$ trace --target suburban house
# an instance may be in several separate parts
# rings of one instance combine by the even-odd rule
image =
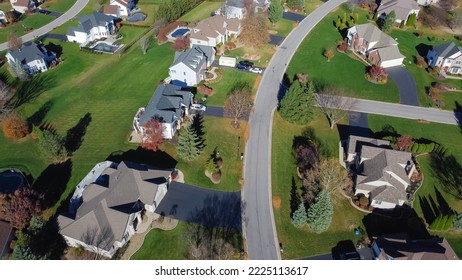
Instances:
[[[128,16],[130,13],[134,8],[135,7],[134,0],[111,0],[110,3],[110,5],[117,6],[119,11],[120,16]]]
[[[208,67],[210,67],[215,58],[215,49],[209,46],[193,45],[192,44],[191,48],[184,52],[176,52],[173,64],[169,69],[169,74],[173,84],[184,86],[193,86],[199,84],[205,78],[205,74]]]
[[[364,55],[373,64],[384,68],[403,65],[404,56],[399,52],[398,44],[395,40],[370,23],[363,24],[354,26],[348,29],[347,42],[351,49]]]
[[[9,50],[6,55],[8,62],[11,66],[18,64],[23,68],[26,73],[33,75],[40,72],[44,72],[48,70],[48,68],[52,61],[56,59],[56,54],[52,52],[47,50],[44,45],[31,42],[26,42],[20,49],[13,51]]]
[[[190,34],[190,41],[191,47],[194,45],[201,45],[214,47],[218,44],[226,42],[228,38],[232,36],[236,37],[240,34],[241,30],[241,25],[239,19],[236,18],[228,19],[221,15],[215,15],[199,22],[192,30]]]
[[[373,241],[371,249],[374,259],[379,260],[457,260],[459,259],[454,251],[445,238],[436,237],[436,238],[413,240],[405,233],[398,233],[396,234],[392,234],[373,237]]]
[[[225,4],[224,13],[226,17],[226,18],[230,19],[232,18],[243,19],[245,16],[246,11],[245,10],[244,0],[226,0]],[[265,11],[269,8],[270,0],[254,0],[255,8],[256,10],[260,10]]]
[[[439,67],[442,72],[448,72],[452,74],[462,74],[461,67],[462,69],[462,47],[458,46],[453,42],[449,43],[443,44],[442,45],[434,46],[428,51],[426,58],[429,66],[433,68],[434,67]]]
[[[103,38],[106,38],[114,32],[114,17],[98,12],[92,14],[86,15],[79,17],[79,25],[69,27],[66,35],[69,42],[76,42],[82,44]]]
[[[104,5],[103,8],[103,14],[110,16],[112,16],[116,18],[119,18],[121,16],[119,7],[116,5]]]
[[[59,215],[57,219],[60,233],[64,238],[69,246],[76,247],[81,247],[87,250],[109,258],[121,247],[125,245],[131,237],[137,230],[145,217],[145,211],[157,218],[154,211],[167,192],[168,186],[172,180],[172,171],[155,169],[144,165],[128,162],[114,163],[109,161],[110,165],[104,164],[96,167],[85,177],[87,184],[78,186],[71,200],[71,205],[75,205],[77,200],[77,207],[69,207],[69,212]]]
[[[172,139],[176,132],[181,126],[183,118],[189,114],[189,108],[193,101],[193,95],[190,91],[182,89],[182,87],[170,84],[160,84],[157,88],[153,96],[146,107],[140,108],[135,116],[133,124],[133,129],[143,138],[144,126],[150,119],[157,119],[162,123],[163,129],[163,137],[166,139]]]
[[[34,10],[36,6],[35,1],[31,0],[10,0],[11,5],[14,10],[22,14],[26,13],[27,11]]]
[[[10,223],[3,221],[0,220],[0,260],[1,260],[9,253],[10,249],[10,244],[14,237],[14,229],[11,225]]]
[[[413,162],[411,153],[401,151],[397,151],[390,149],[389,142],[385,141],[362,137],[352,136],[348,139],[348,154],[347,158],[350,159],[349,163],[354,165],[356,171],[355,186],[355,195],[363,195],[369,198],[370,203],[372,207],[384,209],[393,209],[397,206],[401,206],[406,201],[407,197],[406,189],[410,184],[410,178],[415,170],[415,166]]]
[[[417,2],[413,0],[381,0],[381,2],[377,9],[377,13],[378,17],[382,17],[383,18],[387,16],[391,11],[394,11],[396,15],[396,20],[394,21],[400,24],[403,20],[405,25],[410,15],[414,14],[418,15],[420,8]]]
[[[422,6],[426,6],[434,4],[438,2],[440,0],[417,0],[417,3]]]

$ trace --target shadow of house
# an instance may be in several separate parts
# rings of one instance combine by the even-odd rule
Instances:
[[[351,240],[343,240],[338,242],[336,246],[332,248],[331,253],[332,251],[332,259],[337,260],[360,260],[361,258],[358,252],[357,251],[355,246]]]
[[[79,121],[76,125],[68,130],[66,135],[64,139],[64,146],[66,149],[69,155],[71,155],[80,148],[81,145],[85,136],[87,128],[92,120],[91,113],[86,113]]]
[[[61,45],[57,45],[51,42],[49,42],[45,47],[47,50],[52,52],[56,54],[56,57],[59,58],[62,56],[63,52],[63,47]]]
[[[415,48],[420,56],[426,59],[426,57],[428,53],[428,51],[432,49],[432,47],[431,45],[427,45],[422,43],[419,43]]]
[[[33,126],[40,126],[44,120],[46,115],[50,110],[53,104],[53,101],[48,101],[42,105],[36,112],[27,119],[27,122],[30,128]]]
[[[50,164],[38,177],[33,184],[32,187],[39,192],[44,193],[45,197],[43,204],[43,207],[46,208],[53,207],[60,198],[62,194],[66,188],[68,183],[71,176],[72,168],[72,162],[69,158],[66,162]]]
[[[457,123],[457,124],[459,128],[461,133],[462,133],[462,108],[461,104],[457,101],[455,101],[455,106],[454,113]]]
[[[118,163],[125,161],[134,162],[164,169],[171,169],[176,167],[177,161],[164,151],[158,150],[155,152],[138,147],[136,150],[120,151],[114,152],[105,159],[111,161]]]

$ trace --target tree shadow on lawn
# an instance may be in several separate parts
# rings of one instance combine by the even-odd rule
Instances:
[[[47,222],[38,235],[32,242],[31,246],[39,255],[43,255],[47,256],[47,259],[56,260],[60,260],[64,254],[68,246],[67,246],[66,242],[63,237],[59,232],[55,217],[51,217]]]
[[[118,163],[122,161],[130,161],[136,163],[145,164],[153,167],[157,167],[165,169],[171,169],[176,167],[177,161],[167,153],[159,149],[155,152],[138,147],[136,150],[132,149],[127,151],[120,151],[114,152],[105,159],[111,161]]]
[[[50,100],[45,103],[32,115],[27,119],[27,122],[30,128],[33,126],[40,126],[44,120],[46,115],[50,110],[53,104],[53,101]]]
[[[45,197],[43,205],[44,208],[49,208],[55,205],[60,198],[62,194],[67,187],[67,185],[71,176],[72,168],[72,162],[69,158],[67,161],[60,163],[54,163],[49,165],[39,176],[33,183],[33,188],[39,192],[44,193]]]
[[[453,155],[447,156],[435,153],[431,153],[430,167],[432,168],[432,174],[440,183],[441,188],[446,192],[450,194],[459,199],[462,199],[462,166]]]
[[[22,82],[19,86],[16,93],[13,98],[13,104],[15,108],[19,107],[24,104],[28,103],[32,101],[39,96],[46,90],[53,87],[54,83],[53,79],[48,76],[39,75],[34,77],[27,81]]]
[[[279,85],[278,96],[277,94],[278,106],[279,106],[281,102],[289,88],[291,84],[291,81],[287,73],[284,73],[283,78],[280,84]]]
[[[462,108],[461,104],[457,101],[455,101],[455,106],[454,113],[457,123],[457,124],[459,128],[461,133],[462,133]]]
[[[64,139],[64,146],[66,149],[69,155],[71,155],[80,148],[85,136],[87,128],[92,120],[91,113],[86,113],[79,121],[76,125],[68,130],[66,135]]]
[[[298,194],[298,189],[296,184],[294,176],[292,176],[292,180],[290,196],[290,209],[291,207],[290,218],[292,219],[294,212],[299,208],[301,201],[301,197],[299,193]]]
[[[424,196],[419,196],[419,203],[421,207],[425,220],[430,226],[436,218],[441,215],[443,216],[451,214],[455,212],[449,205],[445,198],[444,198],[439,190],[434,185],[434,191],[436,195],[436,202],[432,195]]]

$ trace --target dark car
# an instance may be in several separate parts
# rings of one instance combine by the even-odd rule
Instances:
[[[244,61],[239,61],[239,63],[240,65],[248,67],[252,67],[254,64],[254,63],[247,60],[242,60]]]
[[[241,64],[237,64],[236,67],[237,69],[241,70],[248,71],[249,67],[250,66],[245,66]]]

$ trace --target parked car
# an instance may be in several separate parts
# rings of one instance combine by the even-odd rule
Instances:
[[[251,67],[249,70],[250,72],[260,74],[263,72],[263,69],[258,67]]]
[[[247,71],[250,69],[248,68],[250,67],[246,66],[240,64],[237,64],[236,67],[237,69]]]
[[[191,107],[192,110],[200,111],[204,111],[202,112],[206,111],[206,106],[205,106],[201,104],[192,104]]]
[[[247,67],[251,67],[255,64],[254,63],[247,60],[242,60],[244,61],[239,61],[239,64]]]

